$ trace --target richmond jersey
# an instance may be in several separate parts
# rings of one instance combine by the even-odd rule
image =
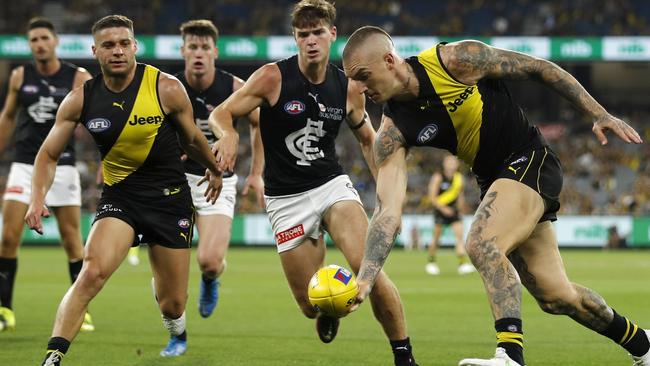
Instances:
[[[226,71],[216,69],[214,80],[212,84],[206,90],[198,91],[192,88],[186,80],[184,72],[180,72],[175,75],[183,84],[187,92],[192,105],[195,122],[207,139],[210,145],[214,144],[217,140],[216,136],[213,133],[208,124],[208,119],[210,114],[213,109],[227,99],[233,92],[233,82],[234,76]],[[204,176],[205,171],[205,167],[188,157],[184,164],[185,172],[191,174]],[[233,172],[227,172],[222,175],[225,178],[233,175]]]
[[[442,178],[438,194],[437,201],[438,204],[446,206],[455,206],[461,193],[463,178],[461,173],[457,172],[450,178],[445,175],[446,174],[441,174]]]
[[[341,123],[346,117],[346,108],[348,81],[343,72],[332,64],[328,65],[325,81],[317,85],[311,84],[299,70],[297,55],[276,63],[282,75],[281,93],[277,102],[273,107],[265,106],[260,107],[260,128],[265,154],[265,168],[264,172],[265,194],[269,196],[279,196],[303,192],[322,185],[342,173],[335,149],[335,142]]]
[[[521,108],[514,103],[504,83],[500,80],[482,79],[475,85],[466,85],[454,79],[441,62],[438,45],[406,60],[412,68],[419,82],[419,97],[410,101],[401,101],[389,100],[384,107],[384,113],[391,118],[406,140],[408,146],[427,146],[445,149],[456,155],[469,165],[479,178],[492,179],[499,173],[510,156],[524,150],[544,147],[546,143],[536,128],[530,125]]]
[[[114,93],[107,88],[101,75],[84,83],[84,102],[80,120],[92,135],[101,153],[105,190],[122,194],[136,194],[140,197],[152,197],[173,195],[188,187],[181,160],[181,151],[176,130],[163,111],[157,90],[159,70],[149,65],[137,64],[134,78],[128,87],[120,93]]]
[[[19,110],[16,135],[16,151],[15,162],[29,164],[33,164],[38,151],[55,122],[56,114],[60,104],[64,98],[72,89],[77,67],[69,63],[61,61],[61,67],[54,75],[48,76],[41,75],[32,63],[24,65],[24,71],[23,82],[18,92],[18,98]],[[75,165],[74,140],[71,139],[58,161],[59,165]]]

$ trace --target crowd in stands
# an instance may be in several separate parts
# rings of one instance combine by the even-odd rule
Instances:
[[[455,1],[428,0],[337,0],[336,4],[338,9],[337,25],[340,34],[347,35],[360,26],[370,24],[381,26],[396,35],[481,36],[572,36],[637,35],[650,34],[650,2],[643,0],[479,0]],[[225,34],[238,35],[285,35],[290,33],[289,16],[294,0],[189,0],[183,1],[167,0],[134,1],[112,0],[52,0],[45,2],[36,0],[0,1],[0,33],[23,33],[26,19],[36,15],[48,15],[63,33],[87,33],[95,19],[110,13],[126,14],[133,19],[137,34],[176,34],[180,23],[191,18],[205,18],[213,20]]]

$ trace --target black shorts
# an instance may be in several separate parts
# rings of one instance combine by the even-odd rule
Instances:
[[[545,211],[539,222],[557,220],[557,213],[560,207],[559,197],[563,182],[563,178],[561,165],[555,153],[548,147],[543,147],[529,150],[511,156],[497,175],[492,179],[486,179],[476,178],[481,191],[481,198],[482,200],[493,182],[501,177],[518,181],[538,192],[543,199],[545,204]]]
[[[461,220],[457,209],[455,208],[451,208],[454,210],[454,214],[450,216],[446,216],[441,213],[438,209],[434,209],[434,220],[435,224],[445,225],[449,225],[453,224],[453,223]]]
[[[136,235],[133,247],[140,243],[157,244],[170,248],[190,248],[191,246],[195,216],[195,210],[193,205],[189,187],[185,187],[176,194],[165,196],[161,195],[155,198],[130,195],[126,199],[125,195],[104,191],[98,203],[96,216],[94,221],[107,217],[114,217],[122,220],[129,224],[134,230]]]

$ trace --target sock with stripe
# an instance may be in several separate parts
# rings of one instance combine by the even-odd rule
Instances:
[[[12,302],[13,290],[17,268],[17,258],[10,258],[0,257],[0,306],[12,309]]]
[[[524,365],[523,348],[523,339],[522,320],[515,318],[503,318],[495,321],[495,326],[497,341],[497,347],[503,348],[511,359],[523,366]]]
[[[640,357],[646,354],[650,349],[650,343],[646,334],[643,329],[639,328],[638,326],[619,314],[613,309],[614,317],[608,328],[599,333],[609,338],[620,345],[635,357]]]
[[[48,343],[46,355],[42,365],[60,365],[61,360],[67,351],[70,345],[70,342],[64,338],[60,337],[51,337]]]
[[[81,270],[83,263],[83,259],[80,259],[73,262],[73,261],[68,262],[69,273],[71,281],[71,284],[75,282]]]

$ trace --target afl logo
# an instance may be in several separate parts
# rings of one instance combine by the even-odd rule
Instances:
[[[178,222],[178,226],[183,229],[186,229],[190,227],[190,220],[185,218],[184,219],[180,219]]]
[[[102,132],[106,130],[111,126],[111,122],[109,120],[102,118],[96,118],[86,122],[86,126],[89,131],[94,132]]]
[[[284,110],[288,113],[294,115],[300,114],[300,113],[304,112],[305,108],[305,104],[300,101],[294,100],[287,102],[284,106]]]
[[[424,144],[434,139],[436,136],[438,132],[438,126],[435,124],[429,124],[422,129],[418,135],[417,140],[418,144]]]

